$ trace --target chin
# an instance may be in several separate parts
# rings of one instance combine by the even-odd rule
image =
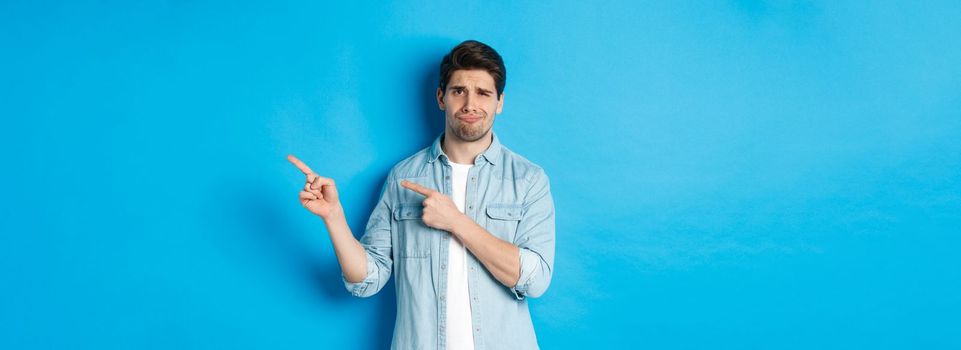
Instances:
[[[472,142],[477,141],[483,138],[489,134],[491,128],[487,128],[486,130],[477,134],[469,134],[462,131],[464,130],[458,130],[457,135],[461,140],[468,142]]]

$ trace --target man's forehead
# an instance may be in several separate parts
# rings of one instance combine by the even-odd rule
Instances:
[[[448,83],[449,86],[475,86],[484,88],[493,89],[495,84],[493,77],[485,70],[477,69],[475,70],[457,70],[453,72]]]

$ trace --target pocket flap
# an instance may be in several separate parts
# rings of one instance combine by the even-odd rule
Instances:
[[[395,220],[406,220],[421,219],[422,217],[423,207],[419,204],[402,204],[393,210],[393,216]]]
[[[522,207],[518,206],[512,206],[506,207],[488,207],[486,210],[487,215],[492,219],[505,220],[520,220],[522,215]]]

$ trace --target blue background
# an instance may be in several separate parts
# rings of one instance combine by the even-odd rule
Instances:
[[[337,180],[354,234],[360,235],[389,167],[430,143],[441,130],[442,116],[433,100],[439,58],[454,45],[470,37],[491,44],[505,57],[508,70],[505,106],[494,127],[504,144],[544,167],[551,178],[557,213],[557,256],[553,284],[544,296],[530,302],[542,348],[750,349],[873,348],[961,348],[961,237],[961,6],[957,1],[893,2],[832,1],[560,2],[555,4],[386,2],[381,4],[337,5],[303,1],[271,5],[234,2],[0,1],[0,144],[3,189],[0,215],[0,348],[166,349],[171,348],[346,348],[377,349],[389,346],[395,312],[393,284],[371,299],[352,298],[344,289],[323,222],[302,209],[295,198],[304,178],[284,157],[293,152],[319,172]]]

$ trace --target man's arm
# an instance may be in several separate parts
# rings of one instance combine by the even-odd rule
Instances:
[[[364,280],[367,276],[367,255],[364,248],[361,244],[354,236],[347,222],[342,208],[338,208],[337,212],[333,213],[324,219],[328,232],[344,277],[349,282],[354,283],[358,283]]]
[[[345,269],[344,280],[345,286],[352,295],[359,297],[369,297],[379,292],[387,283],[392,273],[393,263],[391,253],[392,249],[391,234],[391,210],[387,199],[389,195],[388,190],[392,181],[389,174],[381,192],[380,199],[370,215],[364,234],[360,239],[361,251],[365,253],[363,257],[366,268],[362,270],[359,279],[347,275]],[[346,237],[354,237],[349,232],[345,222],[343,228],[348,233]],[[333,232],[330,237],[334,239]]]
[[[526,296],[537,297],[543,294],[550,283],[553,269],[555,237],[554,210],[548,177],[541,170],[531,180],[531,186],[525,199],[524,210],[525,214],[518,225],[515,243],[506,242],[496,237],[457,209],[451,199],[442,193],[410,182],[403,182],[402,186],[425,196],[423,220],[429,226],[450,232],[456,237],[472,252],[500,283],[510,288],[518,299],[522,299]]]
[[[287,159],[305,174],[307,181],[299,196],[301,204],[312,213],[321,217],[325,223],[341,269],[345,285],[354,296],[369,296],[379,291],[389,277],[392,265],[390,259],[389,213],[384,200],[386,185],[382,188],[381,199],[371,216],[364,237],[359,242],[354,236],[348,225],[333,179],[325,178],[316,174],[303,162],[290,154]]]
[[[552,279],[555,251],[555,211],[548,176],[540,169],[533,177],[531,181],[531,186],[524,201],[523,216],[519,222],[514,240],[519,249],[520,257],[520,276],[516,284],[512,286],[512,292],[519,301],[527,296],[538,298],[546,291]]]
[[[520,254],[517,246],[496,237],[464,214],[457,222],[450,233],[461,241],[466,248],[471,251],[492,275],[502,284],[508,287],[514,287],[520,277]]]

